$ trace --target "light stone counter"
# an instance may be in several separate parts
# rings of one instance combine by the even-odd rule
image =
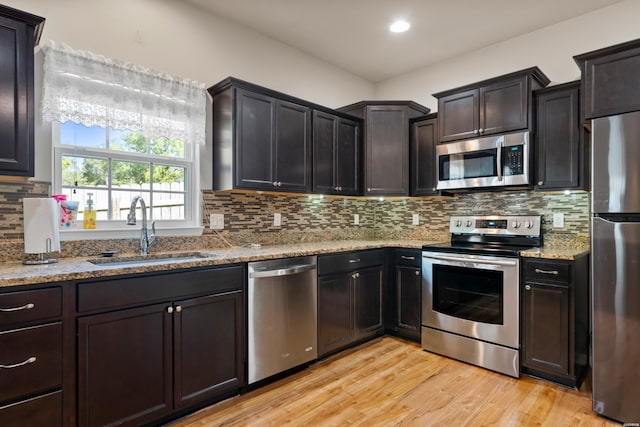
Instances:
[[[264,246],[259,248],[241,247],[200,251],[202,258],[194,259],[169,259],[149,265],[138,264],[124,265],[94,264],[88,261],[95,258],[76,258],[60,259],[59,263],[47,265],[37,265],[27,266],[18,262],[4,263],[0,264],[0,287],[45,283],[106,277],[128,274],[220,265],[281,258],[381,248],[411,248],[420,249],[424,244],[437,243],[413,240],[378,240],[370,241],[351,240]],[[572,260],[589,252],[588,248],[543,248],[521,251],[521,256],[528,257]],[[136,254],[119,254],[112,259],[125,259]]]
[[[163,262],[150,265],[135,264],[125,265],[94,264],[88,261],[96,258],[75,258],[61,259],[58,263],[47,265],[33,265],[29,266],[16,262],[0,264],[0,287],[45,283],[106,277],[136,273],[159,271],[167,271],[186,268],[211,266],[262,260],[369,249],[394,247],[405,248],[421,248],[423,244],[430,243],[423,241],[399,240],[379,240],[375,241],[335,241],[265,246],[259,248],[241,247],[200,251],[202,258],[185,260],[180,258],[163,260]],[[136,254],[119,254],[112,259],[125,259]]]

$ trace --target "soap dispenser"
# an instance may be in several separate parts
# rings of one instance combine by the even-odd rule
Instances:
[[[85,206],[83,220],[83,229],[96,229],[96,212],[93,206],[93,202],[92,197],[93,193],[87,193],[88,199]]]

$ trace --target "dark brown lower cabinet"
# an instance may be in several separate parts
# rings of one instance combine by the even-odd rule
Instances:
[[[42,427],[63,426],[62,405],[62,391],[56,391],[51,393],[15,403],[3,406],[0,405],[0,424],[4,427]]]
[[[318,256],[318,354],[322,356],[347,347],[353,344],[384,333],[382,310],[382,294],[384,267],[384,251],[377,250]]]
[[[388,327],[391,334],[420,343],[421,335],[420,330],[421,322],[421,251],[412,249],[395,249],[391,255],[395,267],[392,285],[389,290],[388,297],[390,301]]]
[[[522,372],[573,387],[579,387],[586,371],[588,360],[588,257],[584,256],[572,261],[559,260],[523,259],[522,317]]]
[[[166,283],[174,283],[177,290],[183,285],[189,284],[193,290],[205,291],[209,286],[212,293],[203,295],[84,316],[78,319],[78,426],[124,425],[136,426],[161,420],[177,411],[233,393],[245,385],[244,364],[245,359],[244,306],[244,267],[220,268],[221,281],[216,282],[217,270],[189,272],[144,277],[139,281],[144,285],[137,288],[135,278],[120,279],[126,285],[114,293],[114,298],[124,301],[136,299],[148,292],[149,301],[162,297],[159,292],[173,293],[177,291]],[[98,288],[108,286],[115,290],[120,286],[117,279],[109,283],[99,283]],[[88,288],[79,293],[90,301],[92,290],[90,282]],[[237,289],[231,289],[233,276],[238,279]],[[216,284],[223,289],[213,294]],[[207,287],[208,274],[211,282]]]

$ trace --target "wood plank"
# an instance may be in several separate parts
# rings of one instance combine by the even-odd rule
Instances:
[[[317,362],[306,369],[245,394],[228,399],[173,423],[172,427],[251,426],[311,425],[316,426],[388,426],[392,425],[415,426],[498,426],[533,425],[553,427],[563,425],[598,426],[613,426],[618,425],[591,412],[591,393],[569,389],[529,377],[516,379],[424,351],[418,345],[395,337],[385,336]]]

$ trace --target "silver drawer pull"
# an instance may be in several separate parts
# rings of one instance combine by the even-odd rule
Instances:
[[[34,305],[36,304],[30,303],[27,304],[19,307],[7,308],[0,308],[0,312],[11,312],[25,310],[32,309],[36,306]]]
[[[355,263],[360,262],[360,259],[357,259],[353,260],[349,260],[349,263]]]
[[[401,258],[401,259],[410,260],[414,260],[416,259],[415,256],[406,256],[402,255]]]
[[[543,274],[547,274],[558,275],[559,273],[559,271],[555,270],[544,270],[536,268],[535,271],[537,273]]]
[[[11,369],[20,367],[28,364],[33,363],[36,361],[36,357],[33,356],[22,362],[16,364],[10,365],[0,365],[0,368],[5,369]]]

